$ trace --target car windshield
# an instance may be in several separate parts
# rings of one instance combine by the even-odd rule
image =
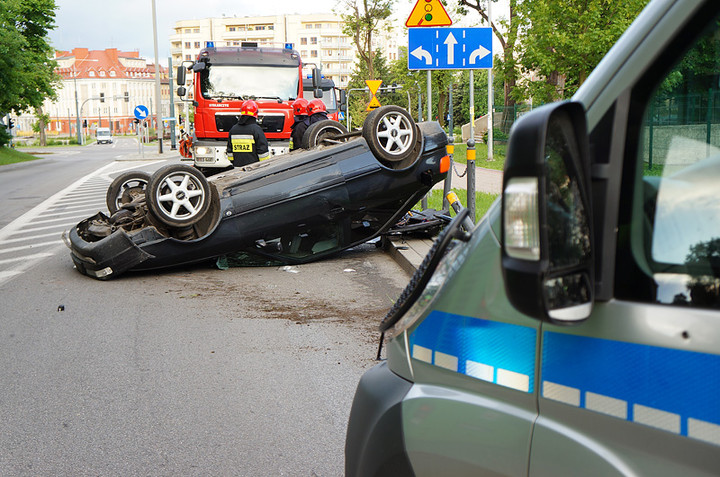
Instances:
[[[97,136],[111,136],[110,131],[103,131],[101,130],[97,132]]]
[[[201,77],[201,91],[204,98],[209,99],[267,98],[285,101],[297,97],[299,76],[297,67],[236,66],[215,65],[204,71]]]

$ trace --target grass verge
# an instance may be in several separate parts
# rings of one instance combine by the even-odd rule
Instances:
[[[4,147],[0,147],[0,165],[5,165],[22,162],[30,161],[40,159],[40,158],[31,155],[8,147],[2,146]]]
[[[476,144],[476,155],[475,164],[477,167],[481,167],[498,170],[503,170],[506,154],[506,144],[496,144],[493,150],[493,161],[487,161],[487,145],[483,144]],[[467,145],[463,143],[459,144],[455,143],[453,159],[455,163],[465,164],[467,163],[466,154]]]
[[[480,192],[476,192],[476,211],[475,224],[481,219],[498,196],[499,194]],[[428,202],[428,208],[437,210],[441,210],[443,206],[443,190],[431,190],[427,196]],[[467,199],[467,191],[464,189],[455,189],[451,189],[457,194],[461,203],[466,208],[468,204]],[[419,202],[413,209],[421,210],[421,206]],[[454,211],[451,210],[451,216],[455,215]]]

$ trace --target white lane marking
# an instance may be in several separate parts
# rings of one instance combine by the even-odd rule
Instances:
[[[65,223],[60,223],[62,224],[58,224],[41,227],[24,229],[15,231],[10,235],[14,235],[23,234],[29,232],[34,232],[46,230],[51,229],[59,230],[61,233],[69,225]],[[4,240],[0,240],[0,243],[4,242]]]
[[[131,170],[138,169],[137,164],[135,165],[126,167],[126,168],[111,172],[113,174],[119,174],[126,171]],[[139,165],[141,162],[143,166],[151,165],[162,162],[167,162],[167,159],[163,159],[159,160],[147,162],[141,161],[136,161]],[[104,174],[98,176],[98,177],[106,180],[112,182],[113,178],[110,178],[109,172]]]
[[[61,237],[58,240],[46,242],[31,244],[23,246],[15,247],[0,249],[0,254],[5,253],[10,253],[29,249],[42,247],[50,245],[63,244]]]
[[[33,225],[38,224],[48,224],[52,222],[67,221],[73,219],[82,219],[87,217],[87,213],[77,214],[77,211],[75,215],[68,217],[62,217],[53,219],[41,220],[37,220],[33,221]]]
[[[94,207],[84,207],[78,210],[70,210],[56,211],[54,210],[50,211],[46,214],[43,214],[37,217],[39,218],[54,217],[66,216],[72,214],[84,213],[83,212],[91,209]],[[73,218],[71,217],[66,217],[66,219]],[[38,223],[37,221],[33,223]]]
[[[62,210],[68,212],[58,212],[61,213],[73,213],[73,211],[71,210],[78,209],[85,209],[94,207],[94,204],[100,204],[105,205],[104,202],[98,201],[97,202],[93,202],[88,204],[72,205],[68,206],[64,206],[63,205]]]
[[[58,232],[51,232],[43,234],[31,236],[24,236],[19,238],[13,239],[7,239],[0,242],[0,244],[5,244],[19,242],[26,242],[37,239],[41,238],[45,238],[51,236],[56,236]]]
[[[59,199],[90,179],[99,175],[106,170],[112,167],[116,163],[112,162],[79,179],[64,189],[58,192],[10,223],[0,230],[0,241],[16,233],[21,229],[32,222],[37,217],[55,205]]]
[[[33,254],[9,259],[0,260],[0,264],[4,264],[9,263],[20,261],[25,261],[28,263],[41,258],[45,258],[53,255],[53,253],[44,252],[42,253]]]

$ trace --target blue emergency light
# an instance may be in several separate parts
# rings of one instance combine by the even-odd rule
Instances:
[[[293,50],[294,48],[294,43],[285,43],[284,45],[284,49]]]
[[[212,48],[216,45],[214,45],[214,41],[206,41],[205,43],[205,47],[208,48]]]

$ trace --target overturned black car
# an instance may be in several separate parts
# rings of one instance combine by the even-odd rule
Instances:
[[[101,212],[84,220],[65,234],[74,264],[81,273],[100,279],[113,278],[129,270],[149,270],[196,262],[236,252],[245,252],[292,264],[314,261],[379,236],[392,226],[438,182],[444,179],[450,166],[446,153],[447,136],[435,121],[415,124],[407,111],[395,106],[384,106],[369,114],[361,131],[346,134],[331,127],[317,134],[315,149],[294,152],[206,179],[196,168],[179,164],[166,165],[150,176],[142,172],[117,177],[108,191],[109,216]]]

